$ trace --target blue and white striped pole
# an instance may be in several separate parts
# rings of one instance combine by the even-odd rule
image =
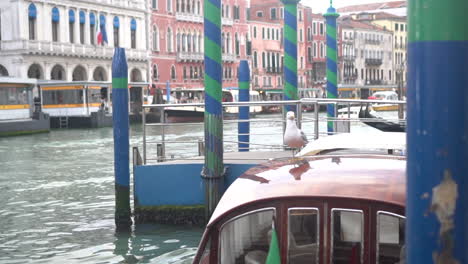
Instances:
[[[129,229],[132,224],[130,205],[130,181],[129,158],[129,112],[128,107],[129,103],[128,86],[128,68],[124,48],[115,48],[112,64],[112,95],[113,117],[114,152],[115,193],[116,197],[116,202],[115,221],[117,229]]]
[[[426,0],[412,0],[408,2],[409,35],[408,58],[408,76],[407,109],[408,113],[407,128],[407,210],[406,243],[407,256],[406,263],[438,263],[457,264],[468,263],[468,109],[468,31],[466,25],[466,12],[468,8],[468,0],[446,0],[442,1]]]
[[[250,132],[249,113],[249,106],[239,107],[239,113],[238,134],[238,148],[239,152],[244,152],[249,151]],[[248,102],[250,99],[250,71],[248,63],[246,60],[241,60],[240,63],[238,73],[239,101],[242,102]]]

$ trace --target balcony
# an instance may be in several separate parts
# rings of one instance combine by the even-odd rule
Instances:
[[[64,43],[47,41],[25,40],[20,40],[16,41],[1,41],[0,50],[3,52],[7,51],[10,52],[18,52],[22,54],[31,54],[53,56],[75,57],[82,58],[107,59],[112,59],[114,51],[114,47],[108,46],[99,46],[86,44]],[[147,61],[147,50],[126,49],[126,54],[129,61]]]
[[[178,52],[177,55],[177,61],[179,62],[183,61],[184,62],[192,62],[203,61],[204,59],[203,53],[199,52]]]
[[[381,43],[381,42],[380,40],[376,40],[366,39],[365,42],[365,44],[378,45],[382,44]]]
[[[223,54],[222,57],[223,62],[234,62],[236,59],[236,55],[232,54]]]
[[[341,56],[341,59],[344,61],[355,61],[356,57],[357,56],[349,55],[344,55],[346,56]]]
[[[380,66],[382,63],[382,59],[376,59],[366,58],[365,60],[365,64],[368,66]]]
[[[176,12],[176,19],[177,21],[181,21],[197,23],[203,23],[204,19],[203,16],[195,14],[188,13]]]
[[[265,72],[268,73],[282,73],[281,68],[277,67],[267,67],[266,69],[265,67]]]
[[[230,18],[222,18],[222,25],[227,26],[233,26],[234,22],[234,20]]]

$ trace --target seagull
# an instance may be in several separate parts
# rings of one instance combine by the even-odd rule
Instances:
[[[295,116],[294,112],[290,111],[288,111],[286,116],[286,120],[287,122],[284,137],[284,142],[288,147],[292,148],[293,159],[294,157],[294,150],[302,147],[306,145],[308,142],[306,135],[298,128],[297,128],[295,120]]]

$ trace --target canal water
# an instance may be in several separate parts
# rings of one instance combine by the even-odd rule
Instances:
[[[100,128],[98,129],[74,129],[52,130],[50,133],[6,138],[0,138],[0,263],[189,263],[194,254],[203,230],[196,227],[178,227],[162,225],[138,225],[131,233],[115,234],[114,221],[113,128]],[[251,142],[261,145],[251,145],[256,149],[277,148],[281,143],[281,124],[274,121],[280,119],[280,115],[264,115],[253,119],[260,122],[252,124]],[[203,137],[203,125],[194,126],[184,125],[165,128],[166,139],[172,141],[195,142]],[[178,157],[197,155],[197,143],[168,143],[166,153]],[[230,142],[236,140],[237,124],[225,124],[226,151],[234,150],[236,145]],[[141,124],[131,125],[131,135],[130,144],[141,148],[142,142]],[[163,130],[157,126],[148,128],[148,141],[158,141]],[[302,126],[309,138],[313,138],[313,123],[306,123]],[[153,157],[156,149],[155,144],[148,144],[148,158]],[[356,123],[353,128],[365,131],[371,128]],[[321,122],[321,132],[325,131],[326,124]],[[308,113],[305,117],[312,118]]]

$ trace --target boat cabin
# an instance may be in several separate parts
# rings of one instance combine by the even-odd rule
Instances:
[[[379,155],[330,155],[306,157],[299,161],[291,161],[287,159],[273,161],[250,169],[241,176],[230,186],[221,199],[210,220],[203,235],[194,263],[227,263],[265,263],[269,251],[275,250],[269,247],[273,232],[277,233],[281,263],[299,264],[306,263],[385,263],[403,263],[405,234],[405,170],[406,162],[404,157]]]
[[[31,119],[33,115],[34,108],[33,93],[33,88],[35,87],[36,81],[35,79],[23,79],[7,77],[8,78],[0,78],[0,120],[10,120],[17,119],[21,120],[26,119]]]

